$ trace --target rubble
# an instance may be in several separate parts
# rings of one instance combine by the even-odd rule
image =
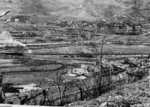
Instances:
[[[30,84],[25,85],[13,86],[15,88],[21,88],[23,89],[19,89],[19,91],[20,93],[29,91],[34,90],[41,90],[43,88],[38,87],[36,84],[32,83]]]
[[[33,91],[42,90],[42,88],[37,86],[36,84],[32,83],[30,84],[22,85],[12,86],[7,89],[9,91],[10,90],[13,92],[5,92],[5,96],[7,97],[15,95],[18,93],[24,93],[29,92],[35,90]],[[6,91],[6,90],[5,89],[5,91]]]
[[[149,71],[149,67],[148,63],[149,63],[148,59],[147,59],[129,58],[128,60],[115,62],[113,63],[105,60],[103,63],[105,68],[103,69],[105,74],[111,70],[110,67],[112,67],[112,71],[109,77],[109,82],[114,83],[118,81],[130,84],[131,83],[135,82],[138,80],[140,80],[148,74],[150,70]],[[121,89],[119,89],[123,91],[118,91],[117,90],[116,95],[112,96],[110,95],[107,99],[105,95],[105,97],[101,97],[98,99],[95,100],[90,103],[89,102],[85,104],[84,105],[84,106],[88,106],[111,107],[144,107],[144,103],[142,102],[142,98],[148,98],[150,97],[150,93],[148,91],[144,90],[146,88],[141,86],[137,89],[141,91],[137,91],[134,87],[133,90],[131,86],[129,89],[130,89],[132,93],[131,95],[129,91],[127,95],[125,91],[126,91],[128,87],[124,87]],[[81,65],[81,68],[88,71],[87,69],[89,65]],[[103,75],[103,79],[106,78],[106,80],[108,83],[107,76],[106,74],[105,77]],[[94,69],[90,70],[95,73],[97,73]],[[130,66],[130,64],[134,64],[137,66]],[[124,61],[129,61],[125,64],[121,62],[126,62]],[[77,76],[74,76],[74,79],[77,79]],[[148,82],[146,87],[150,86]],[[90,67],[93,68],[94,68],[94,66]],[[97,102],[96,100],[97,100],[99,101]],[[91,77],[93,76],[92,74]],[[104,80],[103,82],[105,82]],[[145,82],[147,82],[146,80]],[[83,79],[84,81],[84,78]]]
[[[114,62],[110,62],[103,58],[102,63],[103,70],[102,75],[105,76],[111,75],[112,82],[113,81],[119,81],[125,79],[129,82],[134,81],[138,79],[140,79],[144,77],[148,72],[148,63],[150,62],[141,59],[133,58],[129,58],[122,61],[115,62],[114,60]],[[75,77],[70,80],[71,81],[73,79],[79,79],[79,78],[83,80],[87,78],[92,77],[99,72],[99,68],[97,66],[91,65],[82,64],[80,68],[76,68],[70,69],[67,71],[66,76]],[[133,64],[134,64],[134,66],[130,66]]]

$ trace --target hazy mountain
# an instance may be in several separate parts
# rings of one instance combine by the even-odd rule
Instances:
[[[87,20],[92,21],[100,18],[110,18],[116,15],[132,15],[132,17],[141,18],[143,18],[147,20],[150,20],[148,12],[149,14],[150,10],[150,1],[148,0],[0,0],[0,4],[1,4],[0,10],[4,10],[9,9],[11,10],[11,14],[22,14],[34,16],[44,17],[57,20],[66,20],[70,19],[79,20]]]

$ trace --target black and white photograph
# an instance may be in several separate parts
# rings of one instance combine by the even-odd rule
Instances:
[[[0,107],[52,107],[56,106],[71,107],[150,107],[150,0],[0,0]]]

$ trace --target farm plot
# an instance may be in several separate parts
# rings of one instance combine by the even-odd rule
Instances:
[[[83,75],[78,75],[74,77],[66,77],[66,72],[67,74],[71,68],[71,70],[76,68],[80,69],[81,65],[95,65],[95,61],[99,58],[97,58],[98,54],[95,54],[95,50],[89,45],[87,45],[94,41],[97,45],[97,47],[100,51],[101,46],[101,42],[102,36],[94,37],[90,40],[86,37],[87,38],[81,37],[79,32],[68,32],[65,28],[61,29],[58,27],[53,26],[51,29],[49,26],[43,27],[45,26],[21,25],[17,24],[13,29],[14,31],[25,32],[31,32],[37,34],[36,30],[41,33],[38,35],[34,35],[32,38],[33,42],[29,41],[30,36],[26,38],[24,34],[21,38],[14,34],[15,40],[25,40],[27,48],[28,49],[32,50],[32,52],[24,55],[19,58],[11,58],[11,55],[8,54],[9,58],[2,58],[1,63],[4,64],[0,66],[0,72],[2,73],[3,81],[2,80],[3,85],[11,84],[14,85],[24,85],[28,84],[33,83],[40,86],[42,90],[49,89],[48,92],[50,96],[53,92],[53,97],[59,100],[60,94],[58,87],[59,84],[61,90],[65,90],[65,85],[68,84],[72,81],[83,87],[74,86],[68,90],[67,94],[72,96],[77,93],[77,97],[80,98],[81,88],[86,92],[88,91],[93,92],[92,88],[93,82],[92,84],[92,79],[87,76]],[[124,60],[124,57],[126,58],[130,57],[130,54],[144,54],[144,55],[149,53],[149,47],[130,46],[110,45],[104,45],[104,50],[103,54],[108,54],[103,57],[112,60],[111,64],[114,64],[117,56],[116,55],[120,54],[118,57],[122,60]],[[116,65],[115,64],[114,72],[117,72],[116,75],[103,79],[106,84],[111,81],[120,81],[120,79],[126,79],[127,76],[126,71]],[[58,83],[58,74],[63,75],[63,80],[59,80],[61,84]],[[79,80],[86,78],[84,81],[87,87]],[[124,53],[128,56],[125,57],[120,55]],[[42,98],[41,93],[38,98]],[[66,41],[66,38],[70,38],[70,39]],[[116,54],[114,58],[112,54]],[[123,75],[120,71],[124,71]],[[65,84],[64,79],[66,79],[66,84]],[[46,29],[48,31],[45,35]],[[108,40],[112,39],[111,36]],[[76,34],[72,36],[72,33]],[[99,39],[96,42],[95,39]],[[128,69],[132,72],[133,70]],[[80,39],[79,43],[77,41]],[[73,93],[72,95],[69,93]],[[8,26],[3,25],[6,27]],[[61,39],[60,41],[59,36]],[[146,70],[141,69],[144,71]],[[89,91],[88,88],[86,88],[89,87]],[[17,51],[19,50],[14,50]],[[132,55],[135,56],[137,55]],[[106,65],[108,64],[103,64]],[[135,65],[137,64],[132,64]],[[21,94],[23,93],[18,93]],[[119,74],[118,73],[119,70]]]

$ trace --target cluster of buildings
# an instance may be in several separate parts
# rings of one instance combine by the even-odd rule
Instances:
[[[115,21],[117,20],[105,21],[99,21],[97,24],[97,28],[99,32],[105,27],[106,30],[111,33],[115,34],[130,35],[137,35],[141,34],[143,29],[143,25],[141,23],[132,21],[128,19],[129,20],[125,20],[117,21],[119,20]]]
[[[58,25],[62,27],[73,28],[80,28],[84,30],[95,30],[95,31],[100,33],[104,31],[106,28],[107,30],[107,34],[108,32],[111,33],[115,34],[128,35],[138,35],[142,33],[143,31],[143,25],[141,23],[129,20],[115,21],[117,20],[106,21],[108,20],[103,20],[101,21],[90,22],[84,21],[68,21],[60,22]]]

